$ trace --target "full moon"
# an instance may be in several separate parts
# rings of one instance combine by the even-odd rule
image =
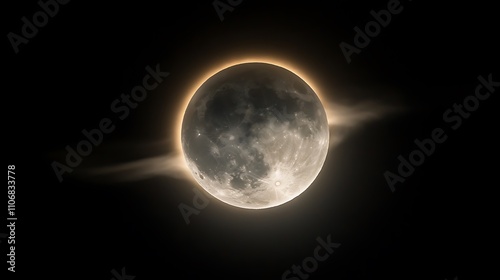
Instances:
[[[216,198],[233,206],[250,209],[260,209],[278,206],[291,200],[303,193],[313,182],[321,170],[327,155],[329,143],[329,129],[325,110],[319,98],[310,86],[298,76],[287,69],[272,64],[252,62],[234,65],[214,74],[199,87],[188,104],[182,121],[181,134],[182,148],[187,165],[195,179],[206,191]]]

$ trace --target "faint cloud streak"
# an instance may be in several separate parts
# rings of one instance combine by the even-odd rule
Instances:
[[[325,108],[330,129],[330,149],[343,141],[351,131],[366,123],[383,118],[392,113],[402,111],[402,108],[388,105],[385,105],[371,101],[366,101],[355,104],[344,104],[332,102],[329,102]]]
[[[116,182],[139,181],[152,178],[164,177],[177,179],[195,181],[185,161],[182,151],[176,151],[176,152],[120,163],[113,164],[106,166],[87,169],[84,175],[89,175],[95,179],[104,180],[108,180]],[[334,102],[328,102],[325,107],[330,130],[330,149],[332,149],[346,139],[352,131],[369,122],[381,119],[392,113],[402,111],[400,107],[397,107],[369,101],[365,101],[355,104],[345,104]]]
[[[97,176],[111,179],[114,181],[138,181],[151,178],[163,176],[178,179],[188,179],[192,178],[182,155],[175,153],[136,160],[131,162],[122,163],[109,166],[96,168],[88,171],[89,175]]]

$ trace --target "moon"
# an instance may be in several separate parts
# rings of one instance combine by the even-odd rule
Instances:
[[[190,100],[183,117],[181,128],[181,143],[185,161],[195,180],[210,194],[221,201],[236,207],[251,209],[263,209],[281,205],[297,197],[309,187],[321,171],[328,152],[329,142],[329,128],[325,110],[319,98],[310,86],[296,74],[282,67],[267,63],[253,62],[234,65],[215,73],[199,87]]]

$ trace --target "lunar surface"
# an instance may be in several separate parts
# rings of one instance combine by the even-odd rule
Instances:
[[[309,85],[299,77],[287,69],[267,63],[245,63],[232,66],[217,73],[203,83],[193,96],[185,112],[182,124],[181,139],[184,156],[187,164],[197,182],[209,193],[219,200],[234,206],[251,209],[259,209],[277,206],[292,200],[308,188],[320,172],[327,155],[329,143],[329,129],[325,111],[318,97]]]

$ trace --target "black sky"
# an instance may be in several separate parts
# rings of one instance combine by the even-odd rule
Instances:
[[[310,275],[310,279],[454,279],[478,279],[490,274],[494,267],[488,253],[492,249],[497,209],[495,198],[497,163],[496,109],[498,88],[454,131],[442,114],[474,93],[480,75],[500,81],[495,11],[492,5],[452,2],[440,4],[430,1],[401,1],[402,11],[348,63],[338,45],[343,42],[353,45],[354,27],[362,28],[373,19],[369,11],[386,9],[388,1],[342,1],[324,2],[244,1],[220,20],[211,1],[164,2],[134,1],[109,4],[76,0],[60,6],[57,14],[15,54],[7,35],[10,31],[21,35],[22,17],[31,18],[40,8],[36,1],[25,1],[4,6],[4,83],[4,145],[6,165],[16,164],[16,201],[18,220],[16,230],[16,276],[24,279],[32,274],[53,279],[113,279],[112,269],[120,272],[123,266],[136,279],[280,279],[286,270],[312,256],[319,236],[342,245]],[[180,203],[192,205],[194,185],[189,181],[161,176],[139,181],[113,182],[68,174],[60,184],[51,165],[55,161],[64,162],[66,144],[75,147],[83,138],[81,130],[97,128],[102,118],[110,118],[116,128],[76,167],[74,173],[101,165],[125,162],[172,153],[179,106],[195,80],[220,63],[259,54],[289,61],[315,80],[328,100],[354,104],[370,101],[399,106],[405,110],[361,125],[330,152],[320,176],[306,192],[286,205],[262,211],[239,210],[210,198],[209,205],[186,224],[178,208]],[[384,171],[397,172],[399,154],[406,158],[416,147],[413,140],[429,138],[435,128],[443,128],[448,138],[392,193],[384,177]],[[170,75],[121,121],[109,104],[141,83],[147,68],[157,66]],[[7,242],[0,243],[4,272]]]

